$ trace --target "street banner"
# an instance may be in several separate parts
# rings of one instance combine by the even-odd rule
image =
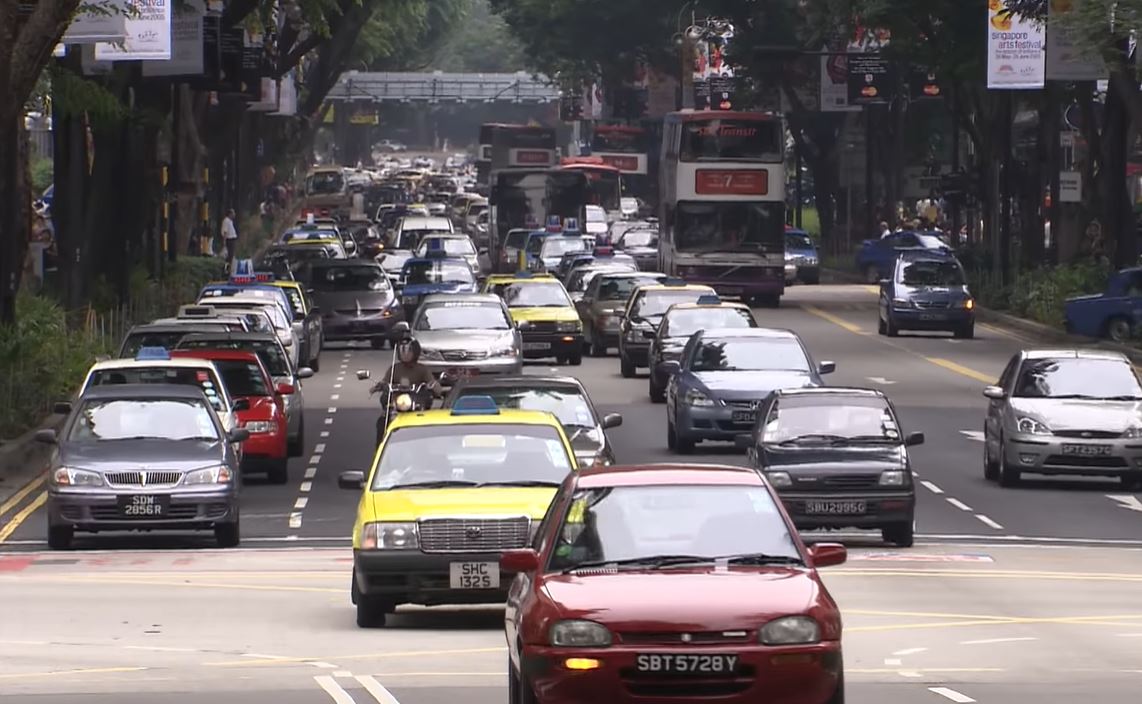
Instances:
[[[172,57],[171,35],[172,11],[172,0],[132,0],[132,11],[126,22],[126,39],[121,43],[96,43],[95,48],[95,60],[100,61],[166,61]]]
[[[1051,81],[1096,81],[1106,79],[1108,74],[1104,61],[1097,53],[1083,51],[1076,40],[1073,30],[1066,26],[1067,15],[1072,15],[1084,0],[1050,0],[1048,7],[1048,15],[1046,35],[1045,77]]]
[[[106,3],[86,8],[82,5],[76,12],[71,23],[61,39],[59,44],[92,44],[100,42],[121,42],[127,38],[127,19],[132,10],[131,0],[106,0]]]
[[[1041,23],[1011,14],[1003,0],[989,0],[987,12],[987,81],[989,89],[1008,90],[1030,90],[1043,88],[1045,80],[1045,28]]]
[[[848,92],[848,56],[842,52],[820,56],[820,90],[819,103],[821,112],[859,112],[862,108],[850,104]]]
[[[895,66],[886,56],[876,53],[856,53],[847,55],[847,72],[848,105],[888,104],[895,97],[897,85],[897,77]]]
[[[206,8],[204,0],[183,0],[182,4],[177,6],[172,24],[171,34],[172,44],[172,55],[170,61],[149,61],[142,64],[142,75],[146,77],[191,76],[201,76],[204,72],[204,17]]]

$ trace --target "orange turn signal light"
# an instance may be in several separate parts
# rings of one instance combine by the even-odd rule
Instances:
[[[602,664],[599,660],[591,658],[567,658],[564,662],[565,669],[572,670],[582,671],[598,669]]]

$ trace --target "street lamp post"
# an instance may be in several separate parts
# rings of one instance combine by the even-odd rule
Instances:
[[[674,38],[680,49],[681,72],[679,82],[681,93],[678,103],[681,109],[690,109],[694,108],[693,97],[694,38],[691,34],[695,24],[694,10],[699,6],[697,0],[689,0],[680,9],[676,17],[676,31]],[[682,28],[682,18],[687,9],[691,10],[691,22],[684,32]]]

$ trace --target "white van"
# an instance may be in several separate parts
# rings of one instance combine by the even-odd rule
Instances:
[[[402,249],[415,250],[421,239],[429,233],[437,233],[452,234],[454,230],[451,220],[445,217],[406,216],[398,222],[393,236],[392,249]]]

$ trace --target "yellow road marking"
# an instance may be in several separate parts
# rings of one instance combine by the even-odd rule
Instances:
[[[1002,668],[886,668],[853,668],[845,667],[845,673],[868,674],[896,674],[902,671],[921,673],[990,673],[1007,672]]]
[[[26,519],[47,502],[47,492],[42,492],[39,496],[23,509],[12,516],[11,520],[0,530],[0,543],[2,543],[13,534]]]
[[[984,323],[976,323],[979,327],[990,332],[1004,337],[1022,342],[1035,342],[1030,338],[996,326]]]
[[[206,666],[227,667],[258,666],[292,664],[315,662],[338,662],[346,660],[357,660],[412,657],[426,657],[446,655],[493,653],[507,651],[505,646],[501,647],[447,650],[403,651],[345,655],[305,657],[287,657],[258,659],[254,658],[237,660],[207,662],[202,664]]]
[[[888,624],[872,626],[853,626],[845,627],[845,632],[882,632],[902,630],[945,629],[986,625],[1010,625],[1023,623],[1023,621],[1013,619],[1007,620],[985,619],[986,620],[963,621],[952,621],[900,624]]]
[[[863,288],[867,291],[874,294],[879,294],[881,290],[879,286],[867,285]]]
[[[29,494],[46,481],[47,476],[46,471],[30,481],[2,504],[0,504],[0,518],[16,506]]]
[[[929,362],[953,372],[980,382],[987,384],[993,384],[997,377],[992,375],[985,374],[946,359],[931,357],[923,357]]]
[[[116,673],[137,672],[146,670],[146,667],[113,667],[109,668],[94,668],[52,671],[6,674],[0,674],[0,680],[6,680],[26,678],[51,677],[62,676],[88,674],[101,674]]]
[[[955,570],[925,570],[921,569],[909,570],[876,569],[862,570],[830,570],[827,575],[850,576],[885,576],[908,577],[970,577],[993,578],[1054,579],[1066,581],[1093,581],[1142,582],[1142,574],[1081,573],[1021,571]]]
[[[888,611],[852,609],[846,608],[842,610],[845,615],[886,616],[953,619],[968,620],[988,620],[1007,621],[1012,617],[999,616],[968,614],[961,614],[933,612]]]
[[[858,326],[842,319],[816,307],[812,306],[804,306],[804,310],[815,316],[827,321],[852,333],[862,335],[869,334],[863,330]]]
[[[303,587],[294,586],[206,582],[196,582],[138,579],[110,578],[105,579],[94,576],[86,577],[67,577],[49,578],[43,581],[56,582],[117,585],[194,587],[259,591],[273,591],[319,593],[334,593],[343,594],[348,590],[341,588]]]

